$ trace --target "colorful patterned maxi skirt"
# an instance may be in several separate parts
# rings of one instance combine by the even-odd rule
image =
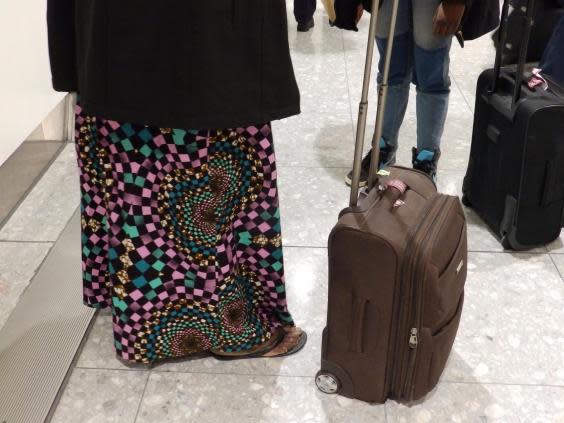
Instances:
[[[205,351],[244,352],[270,339],[276,328],[294,325],[286,304],[275,160],[270,124],[230,130],[181,130],[117,122],[89,116],[77,106],[77,147],[81,186],[82,257],[85,305],[112,309],[115,346],[119,356],[126,360],[148,363],[163,359],[184,357]]]

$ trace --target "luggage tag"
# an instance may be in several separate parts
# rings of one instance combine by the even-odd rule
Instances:
[[[389,189],[392,188],[398,190],[402,195],[406,193],[408,186],[403,182],[399,180],[395,179],[387,182],[385,189]],[[394,204],[392,208],[398,208],[406,204],[402,199],[397,199]]]
[[[534,68],[532,71],[532,75],[527,84],[529,89],[534,92],[539,86],[544,91],[548,90],[548,83],[546,79],[541,75],[542,70],[538,68]]]
[[[391,174],[392,173],[382,168],[377,173],[378,176],[383,177],[389,177]],[[378,188],[378,192],[382,192],[386,190],[387,188],[387,184],[379,184]]]

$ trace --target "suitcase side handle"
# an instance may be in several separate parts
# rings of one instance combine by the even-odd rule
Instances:
[[[564,197],[563,175],[563,171],[558,165],[560,157],[555,157],[546,164],[545,173],[544,184],[541,201],[541,207],[545,208],[558,201],[562,201]]]
[[[352,315],[353,313],[352,320],[352,331],[350,340],[349,351],[357,353],[363,353],[364,351],[363,344],[364,346],[364,325],[366,313],[366,309],[368,304],[368,300],[364,298],[354,298],[353,300]]]

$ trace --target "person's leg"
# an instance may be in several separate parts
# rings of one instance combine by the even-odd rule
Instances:
[[[414,149],[414,166],[420,168],[435,177],[438,159],[440,155],[441,140],[448,111],[450,88],[450,79],[449,75],[451,36],[447,37],[433,34],[433,20],[440,0],[418,0],[413,2],[414,54],[415,67],[414,82],[417,87],[417,149]]]
[[[296,327],[288,309],[286,294],[279,199],[277,184],[276,158],[271,124],[266,124],[236,129],[232,140],[239,140],[241,153],[237,164],[242,170],[242,175],[252,167],[258,171],[255,182],[245,189],[242,197],[234,196],[231,201],[236,202],[238,213],[233,216],[229,231],[224,236],[225,251],[218,254],[217,262],[228,264],[238,271],[241,282],[249,282],[252,286],[242,286],[240,292],[233,292],[230,301],[231,307],[225,309],[227,316],[232,310],[239,319],[253,309],[251,302],[255,305],[256,315],[249,318],[264,321],[275,339],[271,342],[259,344],[252,352],[241,348],[235,351],[231,347],[212,351],[215,355],[237,357],[261,356],[268,357],[279,356],[302,347],[306,339],[304,332]],[[224,180],[233,182],[240,178],[235,171],[230,174],[231,164],[221,155],[215,166],[219,176],[225,173]],[[247,305],[236,299],[236,294],[247,292]],[[225,198],[225,193],[217,193],[221,198]],[[241,328],[238,322],[235,328]],[[243,185],[249,181],[243,180]]]
[[[316,0],[294,0],[294,15],[297,22],[299,31],[306,31],[313,27],[313,18],[316,8]]]
[[[98,118],[94,133],[85,132],[90,138],[97,137],[101,146],[99,154],[109,167],[102,180],[109,195],[105,209],[109,248],[107,253],[109,298],[113,313],[115,348],[122,360],[145,363],[211,353],[223,356],[254,356],[276,347],[268,356],[297,352],[305,343],[307,336],[295,326],[287,306],[276,174],[276,165],[270,123],[231,130],[200,130],[164,128],[141,124],[122,123]],[[93,251],[101,260],[107,255]]]
[[[555,79],[560,83],[564,83],[564,16],[562,16],[558,23],[546,48],[539,66],[543,73],[550,76]]]
[[[413,72],[413,35],[411,25],[411,9],[410,0],[400,0],[398,11],[398,18],[396,26],[392,57],[390,67],[388,94],[384,119],[381,147],[384,147],[382,160],[387,166],[395,163],[395,155],[398,145],[398,134],[404,118],[409,98],[409,93]],[[389,32],[392,8],[392,2],[384,2],[378,19],[377,44],[380,57],[378,68],[378,84],[382,83],[382,75]]]
[[[103,140],[98,138],[98,124],[95,118],[88,115],[78,104],[76,110],[76,133],[75,142],[79,170],[81,197],[81,233],[82,255],[83,297],[84,304],[97,309],[108,308],[112,303],[112,297],[108,271],[109,259],[109,237],[107,221],[108,214],[107,203],[109,192],[106,180],[111,177],[107,173],[108,160],[104,152]]]

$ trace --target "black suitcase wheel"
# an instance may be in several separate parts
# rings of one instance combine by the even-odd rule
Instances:
[[[513,248],[508,238],[508,236],[503,236],[501,240],[502,247],[506,250],[513,250]]]
[[[315,378],[317,388],[322,392],[326,394],[335,394],[339,391],[340,383],[337,377],[332,374],[328,372],[322,371],[317,372],[316,379]]]
[[[467,207],[472,207],[472,205],[467,195],[465,194],[464,193],[461,200],[463,205]]]

